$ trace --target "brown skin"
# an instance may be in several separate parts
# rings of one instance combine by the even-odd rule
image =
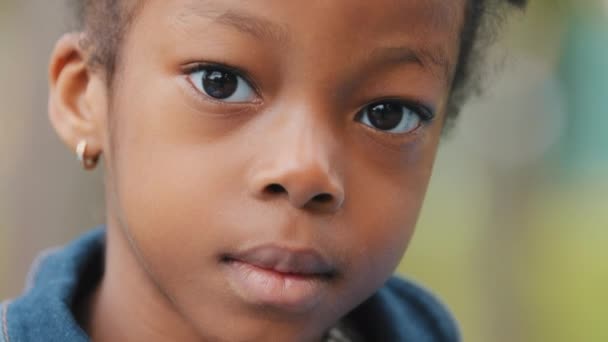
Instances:
[[[105,154],[108,241],[105,273],[82,318],[89,334],[97,341],[318,341],[329,327],[378,289],[394,270],[410,240],[426,190],[441,133],[451,77],[457,55],[465,1],[387,0],[284,1],[280,0],[238,1],[148,0],[140,10],[125,39],[113,85],[108,85],[101,69],[86,64],[89,52],[80,48],[78,34],[65,35],[58,43],[51,60],[50,118],[60,136],[73,151],[81,139],[88,140],[88,157]],[[260,303],[235,290],[228,281],[219,257],[224,253],[265,243],[315,249],[334,265],[338,275],[323,283],[318,300],[295,311]],[[256,90],[253,100],[239,103],[221,103],[202,94],[190,83],[184,67],[199,62],[220,62],[246,71]],[[428,104],[436,109],[436,119],[407,133],[391,134],[366,126],[355,118],[365,105],[388,97],[408,99]],[[369,52],[386,47],[406,47],[418,54],[418,59],[377,54]],[[228,22],[243,23],[242,14],[264,19],[266,34],[256,31],[251,24],[236,28]],[[283,192],[268,192],[270,184],[282,185]]]

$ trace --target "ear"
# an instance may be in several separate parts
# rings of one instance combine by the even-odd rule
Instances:
[[[79,144],[86,141],[86,150],[83,157],[90,160],[96,160],[103,151],[107,126],[108,94],[105,77],[101,71],[88,64],[89,54],[81,45],[82,33],[71,33],[65,35],[57,42],[51,57],[49,68],[50,89],[49,102],[49,115],[51,123],[59,136],[72,151],[76,152]]]

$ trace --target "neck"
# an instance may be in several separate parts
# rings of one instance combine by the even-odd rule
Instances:
[[[84,304],[82,318],[84,327],[92,340],[101,342],[110,341],[133,341],[137,340],[152,341],[164,341],[168,340],[185,341],[201,341],[200,337],[175,309],[170,300],[163,295],[140,265],[122,232],[117,229],[108,228],[105,261],[105,272],[99,286]]]

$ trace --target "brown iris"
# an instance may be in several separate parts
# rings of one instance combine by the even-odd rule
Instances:
[[[210,96],[217,99],[225,99],[231,97],[236,92],[238,84],[238,79],[236,75],[230,72],[216,69],[212,69],[202,74],[202,86],[205,92]]]
[[[400,124],[403,119],[404,114],[403,111],[403,105],[389,102],[390,103],[381,103],[370,106],[367,110],[369,121],[374,127],[380,130],[386,130],[386,131],[394,129]]]

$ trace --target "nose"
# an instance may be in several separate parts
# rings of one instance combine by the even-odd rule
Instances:
[[[259,193],[261,197],[269,199],[282,197],[288,200],[293,207],[328,212],[335,212],[342,206],[344,199],[344,191],[330,175],[325,170],[317,169],[310,167],[303,167],[298,169],[293,168],[289,169],[278,170],[274,175],[269,174],[269,177],[261,181]]]
[[[300,125],[291,129],[286,129],[278,135],[273,135],[270,145],[265,151],[264,156],[258,159],[259,163],[252,177],[252,187],[258,197],[265,200],[286,200],[295,208],[327,212],[335,212],[341,208],[345,199],[345,192],[342,178],[338,169],[336,139],[327,130],[317,129]]]

